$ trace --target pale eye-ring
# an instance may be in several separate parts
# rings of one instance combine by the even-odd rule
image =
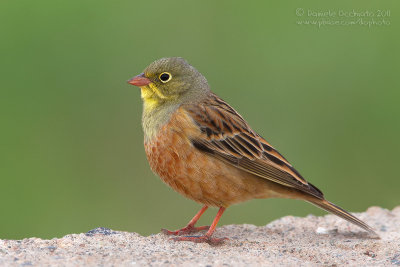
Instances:
[[[171,80],[172,76],[171,74],[167,72],[164,72],[160,74],[159,77],[160,81],[164,83],[166,83]]]

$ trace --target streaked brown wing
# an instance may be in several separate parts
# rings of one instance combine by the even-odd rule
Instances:
[[[187,105],[183,106],[186,111],[200,129],[203,136],[191,140],[194,146],[198,149],[250,173],[283,185],[294,188],[320,198],[324,198],[322,192],[314,186],[309,183],[294,169],[290,163],[263,138],[253,131],[240,115],[231,107],[216,95],[212,94],[207,100],[195,105]]]

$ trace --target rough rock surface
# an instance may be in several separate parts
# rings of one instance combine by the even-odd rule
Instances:
[[[298,266],[323,265],[380,266],[395,265],[400,266],[400,206],[390,211],[376,207],[371,207],[365,213],[356,214],[377,230],[382,239],[375,239],[369,238],[367,233],[335,216],[329,215],[323,217],[309,216],[302,218],[287,216],[261,227],[257,227],[253,225],[228,225],[217,228],[216,237],[226,236],[230,239],[220,246],[213,246],[188,242],[173,242],[166,235],[158,234],[144,237],[136,233],[120,232],[104,228],[98,228],[86,233],[68,235],[62,238],[56,238],[49,240],[34,238],[19,240],[0,240],[0,266],[7,266],[99,266],[166,265],[232,266],[259,265],[267,266],[284,265]]]

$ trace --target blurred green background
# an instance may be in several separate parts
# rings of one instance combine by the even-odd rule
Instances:
[[[399,19],[400,1],[300,1],[267,3],[262,1],[127,1],[74,0],[20,1],[2,0],[0,4],[1,64],[0,116],[1,120],[0,143],[0,238],[15,239],[34,236],[48,238],[87,231],[99,226],[145,234],[157,233],[162,227],[174,229],[184,226],[201,206],[168,189],[150,170],[144,154],[141,121],[142,105],[138,88],[126,84],[126,80],[139,73],[153,60],[168,56],[182,56],[206,76],[213,90],[238,110],[256,130],[288,158],[304,177],[323,190],[327,198],[351,211],[362,211],[375,204],[389,209],[400,204],[398,167],[400,146]],[[252,201],[231,207],[222,218],[220,225],[248,223],[262,225],[286,215],[326,214],[317,208],[299,201],[274,199]],[[375,12],[375,17],[361,17],[367,21],[380,21],[382,25],[336,25],[332,26],[298,25],[306,20],[338,20],[347,22],[358,17],[313,17],[313,11],[367,11]],[[217,211],[211,209],[201,220],[201,224],[209,224]],[[377,10],[389,10],[385,17],[377,17]],[[382,18],[391,24],[382,24]]]

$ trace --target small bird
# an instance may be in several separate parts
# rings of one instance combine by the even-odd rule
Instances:
[[[317,187],[306,181],[280,153],[250,127],[242,117],[227,103],[212,92],[205,77],[185,60],[179,57],[159,59],[150,64],[142,73],[130,79],[127,83],[140,87],[143,106],[142,124],[144,133],[144,147],[150,167],[165,183],[184,196],[204,205],[201,209],[185,227],[176,231],[162,230],[165,234],[179,236],[172,239],[179,241],[206,242],[210,244],[222,243],[226,238],[212,238],[218,222],[227,207],[250,199],[271,198],[288,198],[305,200],[362,228],[376,237],[378,236],[370,226],[341,208],[326,200],[323,194]],[[220,208],[211,226],[194,227],[196,223],[209,206]],[[186,236],[202,230],[208,230],[203,236]]]

